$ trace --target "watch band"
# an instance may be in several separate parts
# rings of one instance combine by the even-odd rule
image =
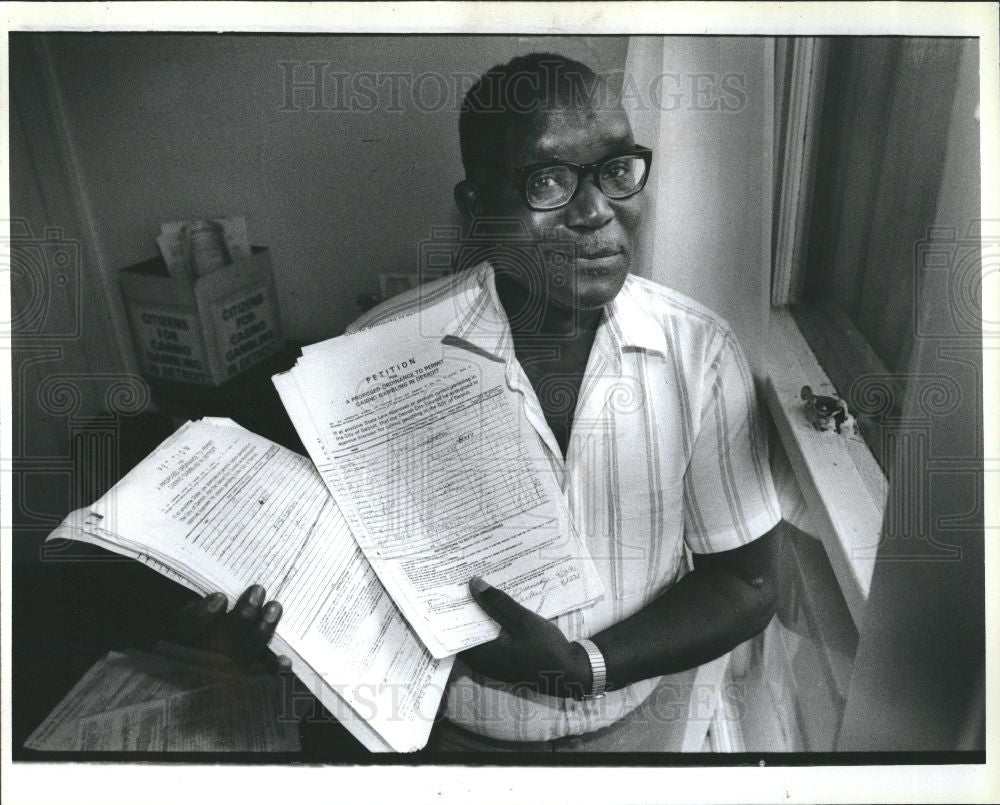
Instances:
[[[587,653],[591,665],[592,675],[592,684],[590,693],[581,697],[583,701],[598,699],[604,696],[607,689],[606,685],[607,681],[606,666],[604,658],[598,646],[592,641],[588,639],[580,639],[575,641],[582,646]]]

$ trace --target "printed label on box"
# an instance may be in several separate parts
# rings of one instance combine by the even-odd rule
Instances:
[[[144,367],[149,375],[166,379],[205,383],[210,380],[204,361],[199,335],[199,325],[197,317],[184,311],[180,311],[136,305],[132,308],[134,325],[141,342]]]
[[[277,350],[279,346],[278,334],[274,326],[276,319],[272,309],[271,298],[264,286],[250,291],[245,291],[214,303],[213,309],[226,376],[232,376],[249,368]]]

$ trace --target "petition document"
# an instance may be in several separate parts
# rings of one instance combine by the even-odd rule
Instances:
[[[401,615],[357,545],[342,514],[309,460],[225,420],[206,419],[185,425],[123,479],[107,495],[51,536],[83,539],[138,559],[203,594],[220,589],[232,603],[250,583],[264,584],[270,598],[282,602],[284,612],[271,647],[291,658],[294,673],[370,750],[412,751],[425,745],[452,663],[433,658]]]
[[[399,319],[307,348],[293,370],[272,378],[294,425],[380,579],[431,653],[439,659],[495,638],[500,628],[471,598],[467,582],[476,574],[547,619],[594,602],[603,591],[591,558],[575,530],[567,506],[534,433],[506,381],[505,364],[457,345],[419,334],[420,316]]]

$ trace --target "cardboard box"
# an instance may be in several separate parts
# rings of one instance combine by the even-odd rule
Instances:
[[[193,281],[170,277],[160,256],[121,270],[119,275],[135,346],[143,373],[149,378],[217,386],[245,371],[284,347],[269,252],[266,248],[254,246],[251,257],[221,268]]]

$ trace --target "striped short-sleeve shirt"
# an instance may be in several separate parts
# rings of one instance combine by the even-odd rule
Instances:
[[[443,338],[505,362],[507,379],[542,444],[548,467],[563,491],[575,525],[587,545],[604,585],[604,597],[592,606],[558,617],[555,621],[569,640],[591,636],[637,612],[677,582],[687,570],[686,548],[695,553],[715,553],[745,545],[770,530],[780,519],[751,372],[740,346],[726,322],[696,301],[633,274],[604,312],[580,388],[565,458],[548,425],[537,395],[515,356],[510,326],[496,293],[492,268],[486,263],[392,298],[353,323],[352,331],[416,312],[429,324],[420,330],[424,337]],[[543,695],[480,676],[459,661],[452,675],[446,697],[446,717],[470,731],[504,740],[539,741],[586,733],[609,725],[642,703],[662,678],[647,679],[587,702]]]

